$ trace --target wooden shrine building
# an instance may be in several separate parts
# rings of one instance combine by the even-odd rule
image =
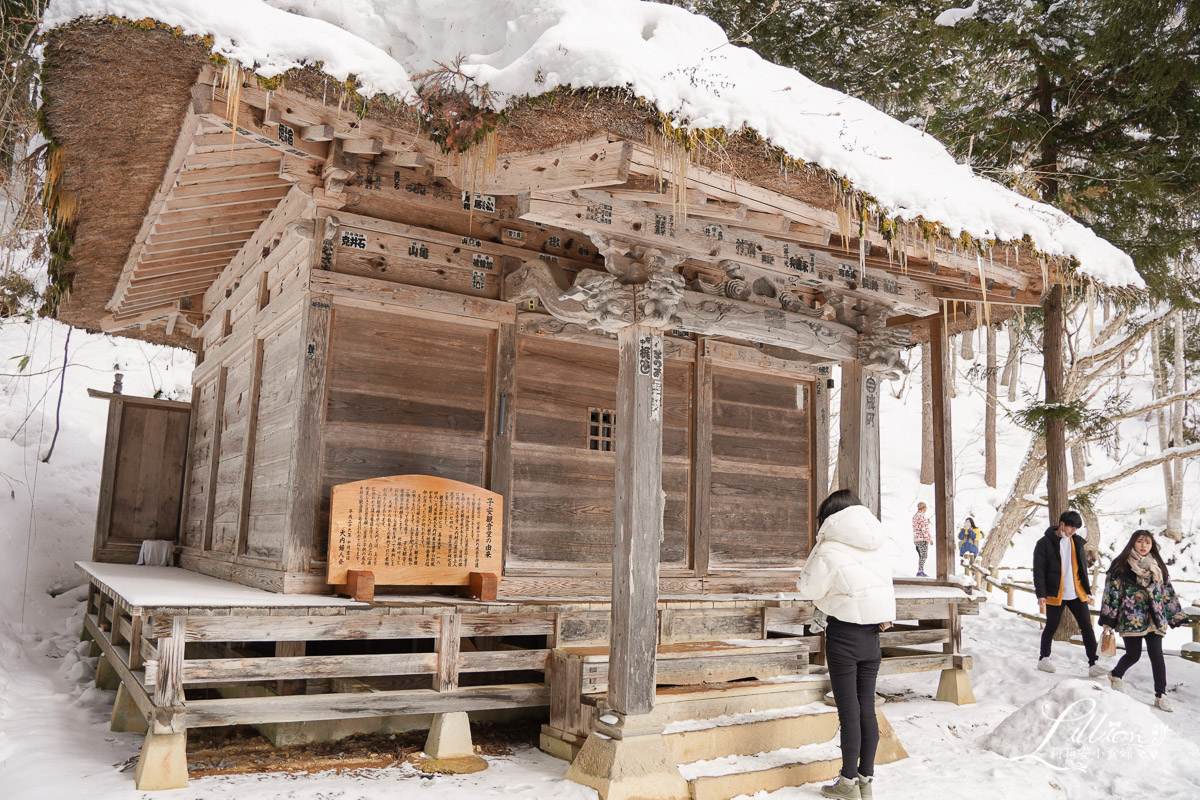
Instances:
[[[72,260],[57,265],[56,280],[72,285],[58,315],[70,324],[192,348],[198,355],[186,430],[140,452],[127,427],[154,411],[155,401],[116,397],[96,550],[98,561],[85,565],[92,587],[87,630],[101,652],[101,683],[121,682],[113,727],[147,730],[138,787],[163,788],[186,783],[185,730],[201,726],[256,723],[301,736],[301,724],[328,726],[328,736],[387,717],[450,728],[452,713],[546,707],[543,747],[576,762],[570,774],[610,797],[720,797],[834,774],[837,761],[743,778],[680,774],[674,765],[727,754],[661,735],[666,721],[806,704],[826,691],[818,637],[804,630],[812,606],[792,593],[814,535],[814,510],[831,486],[853,488],[879,513],[879,385],[902,369],[901,349],[924,337],[934,343],[937,579],[898,583],[899,625],[884,636],[885,672],[942,671],[941,698],[970,701],[958,616],[977,612],[978,601],[953,582],[951,437],[944,340],[974,303],[992,310],[1037,303],[1056,273],[1025,244],[983,261],[930,224],[882,226],[853,188],[815,165],[789,165],[754,135],[737,135],[710,149],[663,125],[656,110],[619,92],[564,92],[513,107],[472,150],[444,150],[429,120],[377,103],[362,117],[344,86],[308,69],[274,84],[212,61],[204,43],[126,23],[80,22],[53,31],[47,46],[45,120],[60,162],[52,178],[61,229],[73,236]],[[432,475],[484,488],[503,497],[503,566],[496,600],[472,600],[410,587],[379,588],[372,603],[333,597],[328,579],[331,487],[389,475]],[[131,564],[141,538],[174,540],[178,561],[149,586]],[[145,506],[136,470],[155,479],[155,503],[178,503],[178,524],[123,525]],[[830,738],[829,715],[777,726],[778,747]],[[830,386],[840,385],[839,474],[830,477]],[[642,776],[638,795],[614,776],[624,768]],[[438,738],[429,755],[468,756]],[[163,476],[177,462],[177,500]]]

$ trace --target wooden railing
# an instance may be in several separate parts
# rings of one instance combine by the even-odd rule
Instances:
[[[1034,584],[993,577],[991,571],[979,565],[964,562],[963,567],[972,577],[978,590],[986,593],[990,590],[1004,591],[1006,595],[1004,610],[1024,618],[1044,624],[1046,620],[1044,615],[1019,609],[1015,605],[1015,592],[1035,594]],[[1200,663],[1200,608],[1189,605],[1186,626],[1192,629],[1192,646],[1181,649],[1179,656]],[[1093,619],[1099,616],[1100,610],[1094,607],[1088,607]],[[1096,591],[1093,595],[1093,600],[1098,603],[1101,598],[1101,591]],[[1093,586],[1098,585],[1099,572],[1093,575]],[[1071,644],[1082,644],[1079,640],[1072,638]],[[1189,581],[1173,581],[1173,583],[1193,583]]]

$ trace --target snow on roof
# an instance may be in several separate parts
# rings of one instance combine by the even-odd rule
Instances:
[[[637,0],[459,0],[205,0],[51,0],[42,24],[45,31],[80,17],[151,18],[182,29],[186,35],[213,35],[213,50],[268,77],[318,61],[325,72],[340,80],[354,74],[366,96],[383,93],[409,100],[414,95],[410,77],[464,56],[462,71],[494,92],[498,104],[564,87],[585,88],[627,87],[665,113],[696,128],[753,129],[790,156],[838,173],[899,218],[938,221],[954,235],[963,232],[982,240],[1017,241],[1028,235],[1044,254],[1076,258],[1081,275],[1114,287],[1144,287],[1130,257],[1057,209],[1022,196],[959,165],[938,141],[857,99],[815,84],[797,71],[768,62],[749,49],[732,45],[716,23],[678,7]]]

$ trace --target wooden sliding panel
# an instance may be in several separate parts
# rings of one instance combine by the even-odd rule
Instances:
[[[301,350],[301,321],[298,316],[294,321],[267,335],[262,341],[257,416],[254,434],[252,476],[247,510],[245,555],[282,563],[287,531],[287,506],[290,478],[292,435],[296,421]]]
[[[488,485],[487,464],[488,421],[495,329],[407,315],[402,313],[336,305],[331,322],[321,481],[321,505],[314,536],[314,559],[323,560],[327,549],[330,489],[333,485],[381,476],[404,474],[432,475],[484,486]]]
[[[219,443],[215,485],[213,491],[210,551],[235,554],[241,517],[247,435],[253,390],[252,384],[254,347],[246,347],[233,355],[225,374],[225,389],[221,410]]]
[[[219,419],[218,410],[221,382],[219,369],[216,375],[193,389],[193,432],[189,447],[190,470],[185,495],[186,510],[182,542],[186,548],[203,549],[208,521],[209,496],[212,489],[211,478],[217,427]]]
[[[791,377],[740,370],[712,364],[711,471],[709,505],[709,570],[800,566],[809,549],[812,448],[810,438],[811,382]]]
[[[506,569],[588,569],[607,572],[612,564],[614,491],[615,430],[622,423],[616,412],[617,350],[609,346],[595,346],[537,336],[517,336],[511,456],[513,468]],[[663,488],[667,494],[659,562],[663,568],[686,568],[688,561],[692,364],[688,361],[668,359],[665,364],[663,408]]]

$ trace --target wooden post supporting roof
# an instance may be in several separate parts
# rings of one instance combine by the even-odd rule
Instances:
[[[659,546],[663,533],[662,448],[663,378],[663,331],[635,324],[618,331],[619,356],[615,477],[615,524],[613,546],[610,664],[608,700],[613,709],[624,715],[647,714],[654,708]]]
[[[839,489],[850,489],[878,518],[881,509],[880,469],[879,402],[880,376],[861,367],[857,361],[847,361],[842,366],[842,380],[838,472]]]
[[[949,373],[948,343],[943,316],[930,319],[929,326],[932,380],[933,384],[932,401],[934,465],[934,514],[936,573],[938,580],[944,580],[954,572],[954,487],[950,399],[949,390],[953,376]]]

